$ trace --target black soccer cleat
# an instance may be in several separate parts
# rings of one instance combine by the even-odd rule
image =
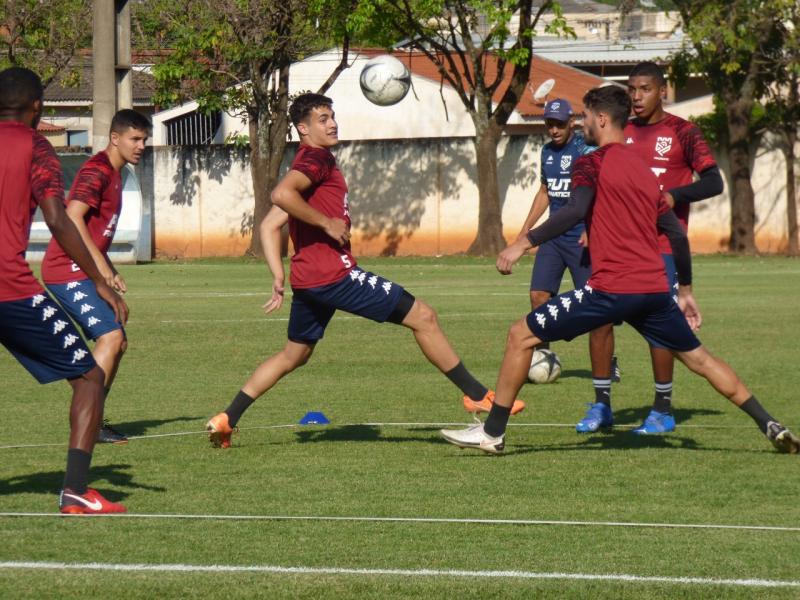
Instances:
[[[127,436],[111,427],[108,421],[105,419],[98,431],[97,443],[115,444],[119,445],[128,443],[128,439]]]
[[[773,445],[779,452],[792,454],[796,454],[800,453],[800,440],[788,429],[778,422],[770,421],[767,426],[766,436]]]
[[[618,360],[616,356],[612,356],[611,376],[612,382],[617,383],[621,381],[621,370],[619,367]]]

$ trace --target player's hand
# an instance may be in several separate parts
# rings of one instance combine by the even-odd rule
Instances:
[[[678,296],[678,304],[693,332],[699,330],[702,324],[702,316],[698,305],[691,291],[691,286],[680,286]]]
[[[586,230],[584,228],[584,230],[581,234],[578,241],[578,245],[579,245],[583,247],[588,247],[588,234]]]
[[[663,191],[662,192],[662,198],[667,205],[671,208],[674,208],[675,204],[675,201],[673,197],[669,192]]]
[[[97,291],[101,298],[111,307],[114,312],[116,321],[123,325],[127,323],[129,312],[128,306],[122,298],[112,288],[104,282],[95,282]]]
[[[272,294],[270,298],[266,303],[261,306],[265,314],[269,314],[269,313],[279,309],[282,305],[284,297],[284,283],[275,281],[272,287]]]
[[[119,293],[123,294],[127,292],[127,287],[126,283],[122,277],[119,273],[115,273],[113,278],[112,285],[113,289]]]
[[[324,228],[325,233],[335,240],[341,245],[345,245],[350,239],[350,233],[347,224],[343,219],[333,218],[328,220],[328,221]]]
[[[530,241],[526,238],[520,238],[500,252],[496,261],[496,268],[502,275],[507,275],[512,273],[512,267],[531,246]]]

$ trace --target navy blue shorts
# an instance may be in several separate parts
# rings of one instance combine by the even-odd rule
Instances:
[[[26,299],[0,303],[0,341],[23,366],[42,384],[64,379],[71,379],[79,377],[97,366],[88,348],[70,319],[48,294],[42,293]]]
[[[526,320],[531,331],[542,341],[569,340],[609,323],[624,321],[634,327],[652,346],[682,352],[694,350],[701,345],[689,326],[683,314],[669,293],[635,294],[609,294],[587,287],[560,294],[527,315]]]
[[[117,322],[112,308],[99,296],[94,282],[88,279],[84,279],[62,284],[46,284],[49,291],[80,328],[88,339],[96,340],[103,335],[112,331],[123,329],[121,324]]]
[[[584,287],[591,274],[591,268],[588,249],[578,244],[577,238],[556,238],[541,245],[536,254],[531,280],[530,291],[548,291],[552,296],[558,293],[565,270],[569,269],[575,289]]]
[[[661,254],[665,265],[665,269],[672,296],[674,301],[677,302],[678,297],[677,297],[679,285],[677,278],[677,274],[673,254]]]
[[[321,339],[327,326],[336,310],[341,310],[379,322],[384,322],[391,316],[404,292],[402,287],[388,280],[355,267],[337,283],[314,288],[293,289],[293,294],[288,329],[288,338],[293,341],[304,343],[314,343]]]

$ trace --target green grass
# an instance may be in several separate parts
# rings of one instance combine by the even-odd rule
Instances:
[[[578,436],[572,428],[592,395],[586,339],[554,345],[566,372],[554,385],[522,388],[529,409],[512,420],[504,457],[488,457],[443,443],[435,426],[364,425],[368,423],[468,423],[457,390],[423,359],[407,329],[337,315],[309,365],[286,378],[249,410],[229,452],[210,449],[202,432],[206,418],[224,408],[256,365],[284,344],[288,304],[278,315],[263,316],[260,309],[271,284],[263,263],[245,260],[208,260],[185,263],[158,263],[122,268],[130,289],[129,347],[105,415],[132,435],[199,432],[189,435],[136,439],[124,447],[97,447],[91,473],[93,485],[137,514],[360,516],[594,521],[798,527],[798,457],[775,454],[751,420],[678,365],[674,394],[679,428],[673,435],[640,439],[621,426],[608,434]],[[133,564],[244,565],[357,569],[512,570],[541,573],[572,573],[797,581],[800,532],[744,530],[410,522],[131,519],[0,516],[0,561]],[[0,569],[0,597],[31,598],[127,597],[288,597],[323,598],[450,597],[783,598],[800,593],[798,588],[752,588],[694,583],[311,573],[176,573]],[[798,357],[800,261],[780,258],[714,257],[695,260],[696,293],[705,317],[701,338],[713,352],[727,359],[776,417],[800,430]],[[487,259],[440,259],[367,259],[361,265],[395,280],[437,308],[443,326],[468,368],[493,388],[508,325],[526,313],[530,258],[502,279]],[[33,448],[0,448],[0,512],[54,512],[64,467],[68,397],[66,384],[38,386],[5,351],[0,354],[2,427],[0,445],[43,444]],[[623,381],[612,389],[618,425],[638,425],[653,399],[647,346],[629,326],[616,330]],[[309,410],[322,410],[331,420],[330,427],[267,427],[294,424]]]

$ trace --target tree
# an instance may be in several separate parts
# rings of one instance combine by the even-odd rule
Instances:
[[[157,102],[171,105],[187,98],[198,100],[201,110],[208,112],[221,111],[246,116],[249,121],[250,164],[255,199],[252,236],[249,252],[255,255],[262,254],[258,225],[271,207],[270,194],[276,184],[288,137],[289,73],[290,65],[336,39],[343,45],[343,58],[320,92],[324,92],[347,65],[347,52],[351,26],[347,17],[349,2],[333,0],[152,0],[162,22],[162,33],[170,42],[171,49],[153,70],[158,86]]]
[[[798,125],[800,121],[800,6],[793,0],[782,0],[776,3],[778,11],[774,16],[783,26],[783,51],[777,55],[774,70],[776,75],[774,84],[768,88],[768,97],[765,113],[766,126],[779,135],[781,148],[785,161],[785,167],[788,237],[787,254],[794,255],[800,253],[798,246],[797,195],[795,167],[797,159],[795,149],[798,139]]]
[[[505,248],[497,176],[497,149],[504,127],[520,99],[528,81],[535,29],[543,14],[550,10],[556,16],[546,28],[549,32],[569,32],[557,2],[545,0],[535,9],[531,0],[360,0],[358,14],[379,15],[384,26],[410,40],[409,45],[424,54],[436,66],[443,81],[452,86],[472,119],[475,129],[474,143],[476,155],[479,198],[479,223],[476,237],[468,249],[468,254],[491,255]],[[519,21],[515,32],[512,28],[515,17]]]
[[[775,74],[769,70],[780,51],[782,37],[780,21],[775,19],[775,4],[783,0],[673,0],[680,13],[691,48],[675,56],[672,62],[673,73],[679,79],[690,71],[700,72],[719,103],[725,110],[726,122],[725,148],[729,162],[729,179],[731,199],[731,233],[729,249],[736,252],[755,253],[755,206],[750,167],[755,146],[750,142],[756,134],[752,117],[755,104],[765,93]]]
[[[4,0],[0,5],[0,68],[15,66],[30,68],[39,74],[45,87],[58,76],[65,76],[69,66],[80,48],[91,46],[91,28],[86,26],[87,21],[91,23],[92,5],[90,0]]]

